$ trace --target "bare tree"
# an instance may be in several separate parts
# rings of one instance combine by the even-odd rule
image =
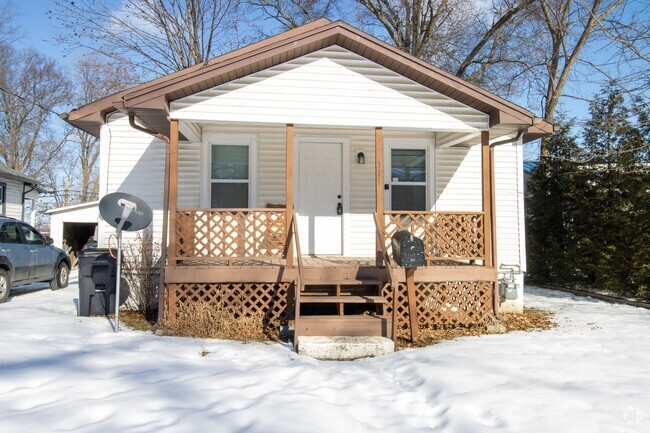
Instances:
[[[443,36],[454,30],[454,26],[460,23],[459,17],[464,16],[471,5],[470,1],[460,0],[357,0],[357,2],[367,10],[372,18],[382,25],[395,46],[418,57],[424,57],[431,52],[431,41],[442,40],[449,42],[449,37]]]
[[[75,81],[77,85],[76,100],[78,105],[84,105],[112,94],[138,83],[139,78],[126,63],[116,63],[103,61],[98,55],[88,55],[81,58],[77,63],[76,68]],[[96,199],[98,195],[97,162],[99,155],[99,142],[97,138],[79,129],[75,129],[70,141],[78,143],[78,162],[81,176],[76,187],[78,191],[78,198],[74,200],[82,203]]]
[[[337,0],[248,0],[249,5],[262,11],[265,16],[278,22],[282,30],[291,29],[303,25],[320,18],[329,17],[334,13],[337,4]]]
[[[15,17],[15,6],[12,0],[0,0],[0,22],[0,44],[10,44],[16,41],[20,37],[20,33],[17,28],[13,24],[13,20]]]
[[[153,75],[167,74],[205,61],[230,47],[236,29],[239,0],[123,0],[121,8],[115,9],[115,2],[108,0],[56,0],[55,5],[48,13],[60,26],[61,31],[56,40],[71,50],[83,48],[115,60],[128,62],[143,73],[143,78],[149,78]]]
[[[38,178],[45,169],[60,153],[64,145],[68,133],[53,129],[50,124],[50,119],[56,114],[55,110],[68,100],[70,93],[70,83],[54,61],[31,49],[18,51],[7,45],[0,45],[0,56],[3,60],[0,66],[0,156],[7,166]]]
[[[540,19],[547,28],[547,53],[545,57],[545,73],[544,115],[547,120],[552,121],[561,98],[570,79],[577,66],[586,66],[590,73],[596,73],[605,82],[617,78],[609,75],[607,66],[612,66],[616,69],[621,64],[613,65],[609,59],[598,61],[592,60],[583,55],[587,46],[597,44],[596,49],[606,51],[606,44],[618,44],[619,53],[630,54],[637,59],[626,56],[623,61],[644,60],[645,66],[648,67],[648,56],[647,47],[639,47],[632,35],[636,37],[648,30],[648,22],[642,23],[628,13],[627,0],[540,0],[539,5]],[[625,32],[626,36],[618,37]]]

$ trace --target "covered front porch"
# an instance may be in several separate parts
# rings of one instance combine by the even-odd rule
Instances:
[[[434,132],[373,129],[299,127],[292,124],[282,125],[283,170],[274,179],[283,185],[282,196],[263,191],[259,180],[275,161],[267,156],[271,142],[277,149],[277,135],[269,140],[269,128],[277,133],[280,125],[201,125],[206,139],[199,139],[203,163],[212,161],[220,139],[218,130],[232,142],[256,134],[255,155],[248,153],[248,173],[256,169],[256,175],[248,175],[247,208],[179,207],[179,183],[188,167],[179,166],[179,156],[190,142],[171,139],[169,201],[170,212],[168,262],[165,272],[165,314],[172,314],[191,302],[218,303],[232,309],[235,314],[264,314],[268,327],[276,329],[291,324],[296,335],[375,335],[396,338],[398,327],[410,324],[410,315],[416,314],[420,326],[485,324],[497,312],[496,271],[494,264],[492,157],[489,132],[480,133],[474,150],[469,143],[462,153],[478,153],[477,173],[462,167],[468,157],[460,159],[443,182],[452,189],[458,185],[454,176],[460,169],[476,179],[463,187],[472,190],[463,208],[479,205],[479,210],[436,210],[450,205],[434,156],[442,151]],[[308,184],[308,177],[316,177],[316,189],[328,179],[319,179],[314,165],[304,170],[299,147],[316,143],[326,146],[340,141],[331,138],[344,136],[350,141],[341,140],[341,157],[333,171],[340,179],[339,190],[328,191],[332,197],[307,203],[301,189]],[[409,312],[405,272],[392,261],[391,236],[399,230],[407,230],[423,240],[427,265],[416,270],[416,303]],[[216,167],[211,167],[198,201],[209,205],[219,201],[214,192],[224,190],[212,174]],[[409,201],[394,194],[392,188],[413,186]],[[190,129],[171,119],[172,138]],[[415,157],[405,159],[403,150],[416,150]],[[409,204],[422,210],[392,210]],[[416,187],[424,189],[423,200],[418,202]],[[401,172],[412,170],[409,180],[399,177]],[[337,236],[334,248],[328,237]],[[351,160],[363,152],[363,160]],[[391,163],[396,155],[401,165]]]

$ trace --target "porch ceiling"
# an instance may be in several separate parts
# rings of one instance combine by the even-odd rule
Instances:
[[[227,122],[192,120],[179,120],[179,129],[182,135],[179,141],[202,142],[202,135],[204,131],[214,131],[222,127],[230,127],[236,125],[253,130],[257,128],[263,129],[273,125],[285,129],[285,123],[235,122]],[[440,148],[455,147],[469,147],[481,144],[480,132],[474,131],[447,132],[425,128],[384,128],[385,133],[389,135],[393,132],[424,131],[435,133],[436,146]],[[515,138],[519,132],[516,128],[490,128],[490,141],[493,142]],[[368,127],[353,127],[338,125],[331,127],[332,131],[348,130],[353,131],[366,131],[369,136],[374,136],[374,128]],[[298,129],[307,129],[312,128],[320,130],[329,129],[323,125],[293,124]]]

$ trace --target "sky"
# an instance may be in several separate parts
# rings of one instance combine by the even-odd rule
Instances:
[[[51,57],[56,58],[63,67],[71,69],[78,54],[73,53],[66,55],[61,47],[55,44],[53,40],[57,30],[54,21],[48,18],[47,13],[54,5],[54,0],[17,0],[15,3],[17,15],[15,19],[15,23],[23,37],[17,42],[18,46],[36,48]],[[584,101],[564,98],[559,108],[571,117],[582,119],[588,117],[588,104]],[[589,98],[599,91],[599,85],[582,83],[582,96]],[[536,159],[538,145],[536,142],[525,147],[525,159]],[[512,101],[530,109],[539,115],[539,107],[529,107],[524,97],[519,100],[515,99]]]

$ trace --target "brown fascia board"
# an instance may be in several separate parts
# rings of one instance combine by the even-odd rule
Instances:
[[[255,50],[246,50],[242,52],[235,52],[213,59],[201,68],[189,71],[185,74],[171,76],[164,82],[151,83],[151,86],[134,89],[123,97],[128,106],[138,105],[152,98],[156,98],[162,94],[167,95],[195,85],[204,90],[214,86],[205,84],[208,80],[216,78],[219,84],[227,82],[272,66],[267,64],[269,59],[292,50],[301,54],[286,57],[284,61],[291,60],[307,53],[301,53],[300,49],[327,38],[336,36],[337,30],[335,26],[330,25],[310,31],[303,32],[292,38],[283,39]],[[251,67],[248,74],[236,74],[237,69]],[[257,68],[255,64],[264,61],[264,67]],[[283,63],[278,60],[277,64]]]
[[[131,88],[121,91],[80,107],[62,115],[61,118],[74,126],[91,133],[87,128],[80,126],[84,118],[91,118],[95,121],[103,122],[106,114],[116,110],[113,103],[118,100],[124,100],[127,94],[134,94],[143,89],[155,88],[159,88],[193,73],[205,69],[212,69],[213,63],[221,63],[235,57],[240,56],[249,52],[258,50],[300,34],[331,24],[332,22],[324,17],[309,24],[285,32],[223,55],[217,57],[208,61],[162,77],[153,80]]]
[[[471,106],[486,104],[493,107],[504,115],[525,120],[527,125],[532,125],[535,115],[526,109],[453,75],[393,46],[382,41],[343,22],[337,22],[343,30],[338,44],[363,56],[358,48],[354,49],[350,42],[356,42],[378,52],[380,56],[378,60],[370,59],[385,66],[381,61],[396,60],[415,72],[411,74],[407,72],[400,72],[402,75],[421,83],[423,78],[432,78],[446,88],[442,93],[449,96],[449,89],[459,90],[475,100],[479,104],[466,104]],[[433,90],[443,90],[437,87]],[[485,112],[485,108],[478,110]],[[418,77],[418,73],[424,75]]]
[[[297,51],[300,55],[290,56],[282,61],[305,54],[299,49],[330,37],[337,37],[330,45],[336,44],[341,46],[393,70],[398,69],[391,65],[396,59],[401,66],[405,66],[406,70],[399,73],[419,83],[433,79],[435,86],[426,86],[449,96],[457,90],[468,96],[460,101],[491,115],[491,126],[502,123],[531,126],[535,118],[534,114],[523,108],[461,79],[352,27],[346,23],[339,21],[299,33],[295,37],[280,39],[277,43],[265,47],[261,50],[248,50],[240,55],[225,59],[221,57],[215,58],[213,67],[206,67],[202,70],[195,70],[185,74],[179,74],[167,81],[130,92],[124,97],[128,106],[143,104],[148,98],[160,96],[159,92],[169,94],[191,86],[198,86],[202,91],[215,85],[205,85],[206,77],[213,77],[217,75],[224,77],[216,85],[227,82],[245,75],[237,70],[290,51]],[[262,68],[253,68],[248,74],[256,72]]]

